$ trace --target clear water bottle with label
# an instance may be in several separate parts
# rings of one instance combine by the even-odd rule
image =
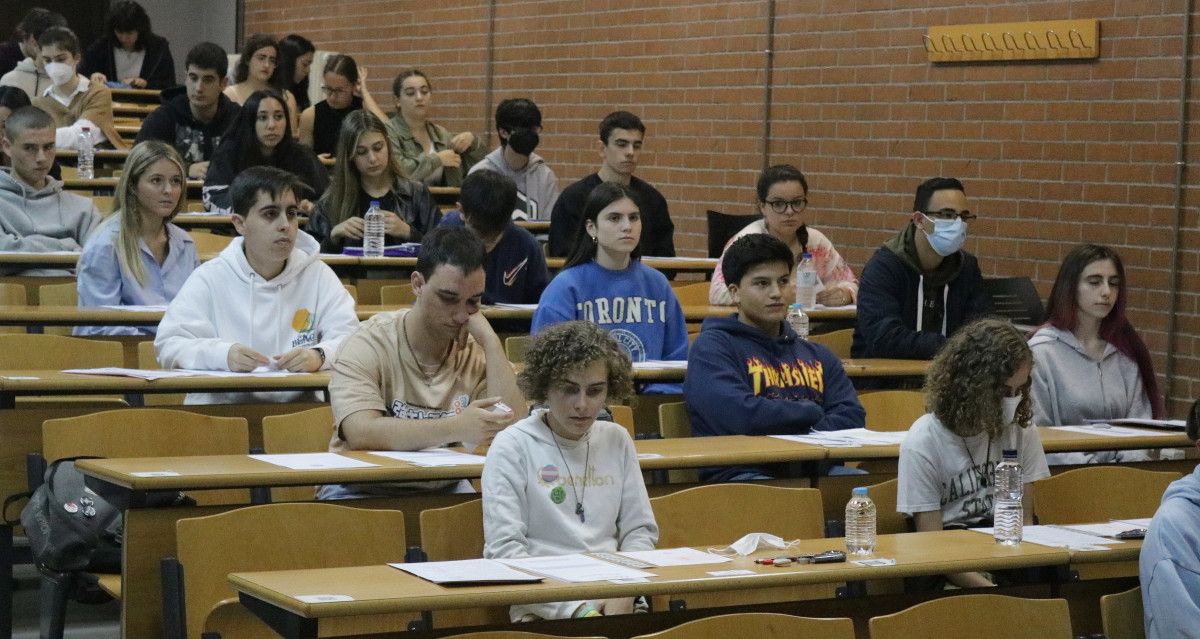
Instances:
[[[77,177],[80,179],[94,179],[94,146],[92,140],[90,127],[83,127],[80,137],[79,147],[77,157]]]
[[[809,336],[809,318],[799,303],[790,305],[787,316],[787,322],[795,332],[801,339],[807,340]]]
[[[818,280],[814,262],[810,253],[804,252],[796,270],[796,300],[806,311],[815,308],[816,302],[816,292]]]
[[[867,496],[867,487],[855,487],[852,492],[852,497],[845,508],[845,540],[848,554],[855,555],[869,555],[873,553],[876,545],[877,516],[876,507],[872,500]]]
[[[1021,542],[1023,533],[1023,490],[1022,471],[1017,451],[1012,449],[1003,450],[1002,461],[996,466],[993,485],[994,489],[993,514],[994,524],[994,537],[997,543],[1008,545],[1016,545]]]
[[[384,253],[385,229],[385,219],[378,200],[371,200],[368,209],[364,216],[363,251],[364,257],[382,257]]]

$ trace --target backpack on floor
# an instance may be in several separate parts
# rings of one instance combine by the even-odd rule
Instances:
[[[84,485],[84,475],[75,468],[74,461],[83,457],[56,460],[47,468],[43,483],[32,494],[28,503],[22,511],[20,521],[26,532],[35,564],[41,569],[54,572],[89,571],[120,573],[121,541],[123,530],[121,513],[104,499]]]

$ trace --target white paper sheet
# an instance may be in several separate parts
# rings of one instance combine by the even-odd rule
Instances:
[[[1024,526],[1022,532],[1023,542],[1033,543],[1046,546],[1067,548],[1077,550],[1106,550],[1107,545],[1123,543],[1119,540],[1095,536],[1054,526],[1040,525]],[[983,534],[994,535],[994,528],[971,528],[970,530]]]
[[[1095,536],[1110,538],[1114,538],[1119,534],[1123,532],[1146,527],[1144,526],[1134,526],[1127,523],[1115,521],[1101,523],[1060,525],[1056,527]]]
[[[248,456],[254,459],[294,470],[346,469],[378,467],[378,465],[333,453],[270,454],[253,454]]]
[[[533,572],[563,581],[576,583],[622,579],[634,579],[652,577],[654,574],[617,565],[581,554],[571,554],[559,556],[506,559],[499,560],[506,565],[523,570]]]
[[[1173,430],[1184,430],[1186,427],[1186,421],[1181,419],[1170,420],[1141,418],[1123,418],[1119,419],[1104,420],[1100,419],[1086,419],[1085,423],[1089,424],[1100,423],[1105,423],[1115,425],[1140,426]]]
[[[487,460],[485,456],[463,453],[445,449],[427,449],[420,451],[372,451],[370,454],[397,460],[425,467],[435,467],[473,465],[481,465]]]
[[[713,564],[731,562],[730,558],[690,548],[672,548],[642,551],[626,551],[617,553],[658,567],[671,566],[698,565]]]
[[[80,369],[70,369],[62,371],[63,373],[129,377],[153,381],[159,379],[198,376],[197,373],[179,370],[136,369],[115,367],[102,367],[104,368]]]
[[[167,308],[167,305],[104,305],[97,307],[103,309],[136,312],[165,312]]]
[[[1114,520],[1112,521],[1127,525],[1133,528],[1149,528],[1152,520],[1152,518],[1135,518],[1133,519],[1126,519]]]
[[[829,447],[855,447],[867,445],[902,445],[908,431],[885,432],[868,430],[861,428],[835,431],[816,431],[801,435],[771,435],[770,437],[791,441]]]
[[[391,563],[390,566],[431,582],[445,585],[495,583],[533,583],[543,581],[542,577],[530,574],[511,568],[500,561],[484,559],[471,559],[467,560],[411,563]]]
[[[1156,432],[1139,429],[1135,429],[1117,426],[1099,425],[1091,425],[1085,426],[1081,425],[1079,426],[1059,426],[1049,427],[1057,430],[1082,433],[1096,436],[1117,438],[1141,436],[1146,437],[1170,437],[1175,434],[1171,432]]]
[[[635,370],[644,369],[672,369],[687,370],[687,360],[647,360],[640,362],[633,362],[633,367]]]
[[[531,304],[505,303],[496,303],[492,306],[499,308],[503,308],[525,310],[535,311],[539,305],[535,303]]]

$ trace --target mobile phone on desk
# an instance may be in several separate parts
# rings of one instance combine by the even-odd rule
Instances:
[[[1133,529],[1122,531],[1116,534],[1115,538],[1123,540],[1128,540],[1143,539],[1149,530],[1142,528]]]

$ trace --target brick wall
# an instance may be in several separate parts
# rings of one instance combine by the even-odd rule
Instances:
[[[808,175],[811,188],[809,222],[827,232],[856,270],[904,222],[916,183],[935,174],[961,177],[980,219],[972,224],[967,248],[977,254],[986,275],[1030,275],[1046,296],[1060,259],[1076,242],[1094,241],[1117,246],[1125,261],[1131,288],[1130,315],[1152,349],[1160,375],[1174,351],[1173,414],[1200,394],[1200,236],[1194,204],[1185,210],[1179,255],[1173,254],[1174,184],[1182,64],[1183,0],[968,1],[962,0],[779,0],[776,4],[770,162],[794,162]],[[639,175],[660,187],[670,203],[682,254],[705,253],[704,210],[748,211],[763,158],[768,2],[687,0],[497,0],[494,9],[494,100],[529,95],[543,108],[546,126],[540,150],[565,185],[596,169],[596,124],[606,112],[625,107],[640,114],[650,129]],[[375,0],[333,3],[308,0],[246,0],[246,32],[303,33],[323,48],[353,54],[371,69],[371,89],[389,106],[390,78],[400,66],[419,65],[431,75],[437,100],[435,119],[450,128],[486,132],[488,3],[458,0],[424,3]],[[1103,44],[1099,61],[934,65],[927,62],[921,36],[930,24],[1100,18]],[[1174,344],[1167,345],[1172,260],[1178,256],[1181,273]],[[1188,161],[1200,145],[1200,109],[1193,98],[1188,115]],[[1196,54],[1200,36],[1193,36],[1190,93],[1198,94]],[[1197,179],[1189,174],[1184,203],[1195,203]],[[1200,31],[1200,13],[1192,12],[1193,31]]]

